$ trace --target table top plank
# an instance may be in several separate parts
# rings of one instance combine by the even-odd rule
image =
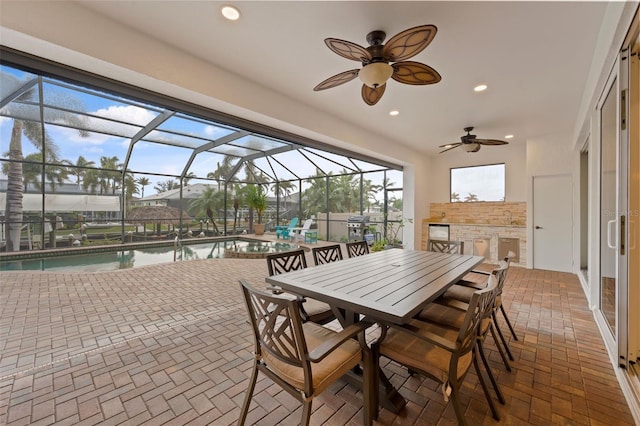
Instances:
[[[398,249],[392,249],[366,255],[266,278],[267,282],[280,286],[284,289],[323,301],[338,307],[374,317],[380,320],[396,323],[406,322],[421,309],[446,290],[451,285],[485,259],[479,256],[455,255]]]

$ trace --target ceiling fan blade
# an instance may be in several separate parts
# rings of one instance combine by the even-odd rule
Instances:
[[[463,144],[461,143],[457,143],[453,144],[450,144],[441,146],[441,148],[446,147],[447,149],[439,152],[442,153],[443,153],[456,148]]]
[[[325,38],[325,44],[335,53],[347,59],[365,63],[368,62],[372,59],[371,53],[361,46],[351,42],[334,38]]]
[[[411,61],[405,61],[397,63],[391,65],[394,71],[391,77],[398,82],[411,85],[425,85],[437,83],[441,80],[441,76],[436,70],[422,63]]]
[[[451,143],[439,146],[439,148],[448,148],[458,146],[462,144],[459,142],[456,143]]]
[[[375,105],[381,98],[384,93],[386,86],[386,84],[379,86],[375,89],[363,84],[361,94],[362,92],[362,97],[365,102],[366,103],[371,106]]]
[[[384,45],[382,53],[385,60],[392,62],[403,61],[412,57],[426,48],[431,42],[436,35],[437,29],[434,25],[424,25],[408,29],[394,36]]]
[[[348,82],[354,79],[358,76],[359,69],[354,69],[337,74],[325,80],[317,85],[313,90],[318,91],[327,89],[332,88],[337,86]]]
[[[508,144],[508,142],[500,140],[488,139],[473,139],[473,143],[476,143],[484,145],[504,145]]]

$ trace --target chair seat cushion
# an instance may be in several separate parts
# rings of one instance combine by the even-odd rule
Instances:
[[[466,312],[459,309],[436,303],[431,303],[416,316],[417,319],[457,330],[459,330],[463,323],[465,318]],[[487,331],[492,319],[488,317],[481,320],[479,333],[482,335]]]
[[[329,385],[361,362],[362,358],[362,350],[357,340],[348,340],[318,363],[311,363],[314,392],[319,393]],[[279,360],[265,351],[262,355],[267,367],[297,389],[304,389],[304,373],[302,368]],[[308,321],[302,326],[309,353],[337,332]]]
[[[394,327],[389,329],[387,335],[380,345],[380,353],[389,358],[416,371],[423,372],[442,383],[446,383],[449,379],[448,371],[452,353],[436,345],[421,339],[398,328]],[[422,330],[436,334],[450,341],[455,344],[459,331],[415,320],[411,320],[410,324]],[[472,360],[472,351],[460,357],[457,367],[456,377],[460,379],[470,367]]]
[[[313,299],[306,298],[303,304],[304,309],[306,313],[310,316],[314,316],[320,314],[326,313],[327,311],[331,313],[331,307],[327,304],[323,302]]]
[[[458,284],[452,286],[443,294],[442,298],[449,298],[461,301],[467,303],[469,303],[473,294],[477,289],[463,285],[456,285]]]

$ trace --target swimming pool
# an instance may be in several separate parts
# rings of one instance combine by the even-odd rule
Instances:
[[[91,272],[110,271],[145,266],[174,261],[174,245],[164,245],[154,247],[118,249],[114,250],[79,254],[59,255],[45,257],[15,260],[0,261],[0,271],[19,270],[61,272]],[[182,245],[175,253],[176,261],[202,259],[208,259],[229,257],[236,258],[263,258],[270,253],[289,251],[299,247],[295,244],[287,243],[256,241],[225,240],[205,243]]]

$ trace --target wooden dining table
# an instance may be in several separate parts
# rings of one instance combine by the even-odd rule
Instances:
[[[427,305],[432,302],[471,270],[484,261],[484,257],[480,256],[462,255],[400,249],[391,249],[265,278],[267,282],[280,287],[286,291],[328,303],[343,326],[350,324],[364,316],[368,320],[382,325],[397,324],[405,324]],[[396,413],[407,403],[387,380],[380,368],[380,385],[384,385],[380,401],[384,407]],[[370,413],[377,413],[377,407],[368,407],[369,401],[365,401],[365,409]]]

